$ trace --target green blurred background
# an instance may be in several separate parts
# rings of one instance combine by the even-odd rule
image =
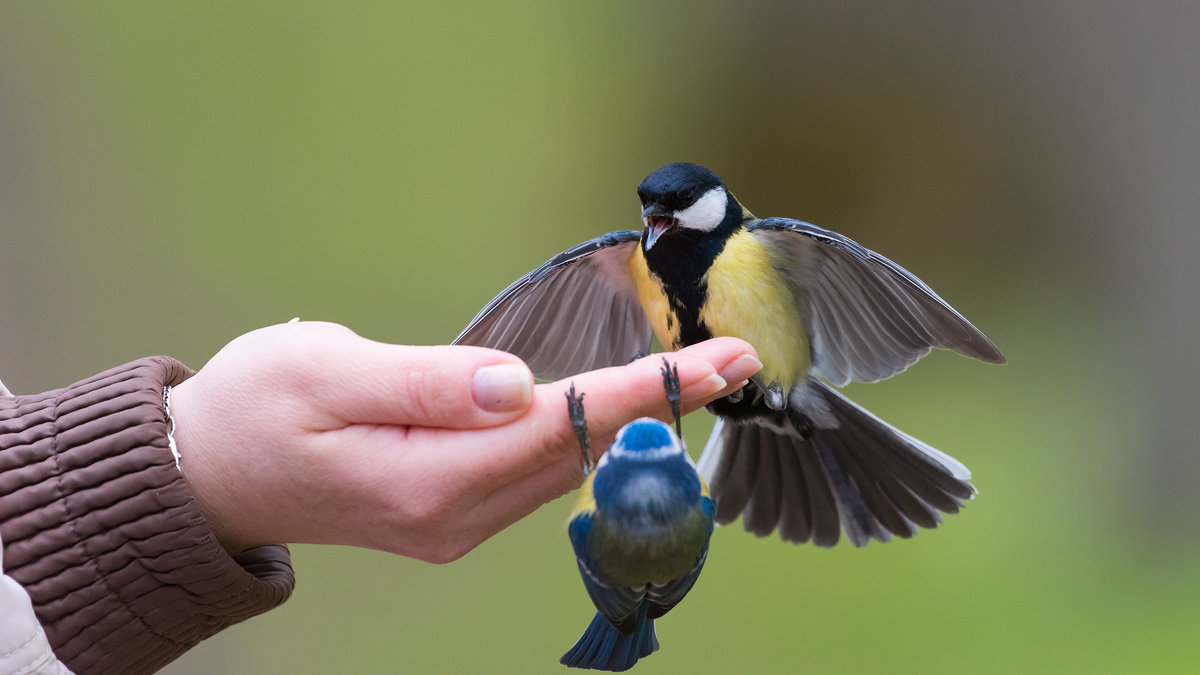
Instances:
[[[757,214],[793,216],[838,230],[900,262],[933,286],[1005,350],[1011,364],[994,368],[940,351],[893,381],[849,388],[854,400],[971,466],[981,495],[961,514],[909,541],[830,551],[755,538],[735,526],[719,530],[697,591],[658,627],[663,650],[638,665],[638,672],[985,673],[1194,672],[1200,665],[1200,513],[1195,432],[1200,264],[1200,4],[1163,2],[869,3],[507,3],[484,6],[290,2],[4,3],[0,15],[0,376],[18,393],[47,390],[143,355],[166,352],[198,368],[234,335],[296,316],[342,322],[372,339],[415,344],[447,343],[495,292],[557,251],[608,230],[639,227],[634,185],[660,164],[688,159],[712,166]],[[593,614],[566,542],[567,499],[555,501],[451,565],[434,566],[373,551],[294,546],[299,586],[286,606],[217,635],[168,668],[166,672],[551,672]],[[711,422],[702,412],[685,421],[691,447],[701,447]]]

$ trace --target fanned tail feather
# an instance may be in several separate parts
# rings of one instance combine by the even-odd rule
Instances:
[[[654,620],[647,617],[648,604],[643,604],[639,610],[637,624],[633,632],[627,635],[620,632],[598,612],[577,642],[560,660],[561,664],[571,667],[618,672],[628,670],[640,659],[658,650],[659,646],[654,627]]]
[[[798,543],[808,541],[827,547],[837,544],[842,529],[853,544],[860,547],[872,540],[889,541],[893,535],[908,539],[920,528],[935,528],[941,521],[940,512],[954,513],[975,494],[968,469],[955,459],[892,427],[822,383],[812,380],[804,390],[793,396],[786,411],[772,411],[762,408],[759,415],[720,418],[697,466],[710,485],[717,504],[716,521],[724,525],[742,516],[745,528],[761,537],[777,530],[782,539]]]

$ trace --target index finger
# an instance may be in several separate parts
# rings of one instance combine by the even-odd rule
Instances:
[[[515,423],[479,432],[481,437],[490,437],[484,446],[495,449],[475,459],[478,469],[509,481],[560,464],[557,474],[561,480],[555,487],[559,495],[577,485],[581,476],[578,444],[567,411],[565,394],[572,384],[584,397],[585,416],[592,441],[591,455],[596,457],[603,452],[620,427],[640,417],[666,418],[672,413],[665,394],[662,370],[664,356],[678,370],[683,414],[693,411],[717,398],[732,392],[761,367],[752,346],[737,338],[718,338],[680,350],[638,360],[628,365],[587,372],[569,379],[537,386],[529,410]],[[721,373],[729,374],[729,382]]]
[[[508,428],[521,427],[516,445],[510,441],[476,458],[465,471],[476,472],[475,480],[494,481],[496,488],[478,503],[475,524],[481,541],[554,499],[577,487],[583,478],[580,453],[568,415],[564,395],[571,383],[587,395],[586,416],[592,441],[590,454],[594,459],[604,452],[620,427],[641,416],[664,418],[670,414],[661,372],[662,356],[678,368],[684,414],[736,390],[762,366],[751,347],[738,339],[712,340],[683,350],[640,360],[627,366],[586,373],[571,379],[539,386],[532,409],[521,421],[498,429],[481,431],[481,435],[498,435]]]

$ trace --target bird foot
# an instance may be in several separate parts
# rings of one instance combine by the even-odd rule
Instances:
[[[567,401],[568,415],[580,446],[583,467],[585,476],[589,475],[595,467],[589,455],[589,449],[590,445],[583,403],[584,394],[580,392],[577,396],[573,381],[566,395]]]
[[[677,436],[682,438],[681,425],[681,387],[677,370],[677,365],[672,365],[664,356],[663,361],[664,366],[661,370],[663,377],[667,400],[671,407],[672,413],[674,419]]]

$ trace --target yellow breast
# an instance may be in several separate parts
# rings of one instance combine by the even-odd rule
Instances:
[[[660,281],[650,271],[639,247],[629,258],[629,273],[635,283],[640,303],[650,321],[653,331],[659,340],[667,349],[676,350],[682,346],[679,342],[679,326],[673,315]]]
[[[810,352],[807,337],[795,299],[789,285],[772,264],[767,248],[745,230],[734,233],[706,274],[707,299],[700,313],[700,319],[714,335],[739,337],[753,344],[764,366],[760,376],[765,383],[778,382],[786,393],[806,373],[810,365]]]
[[[797,304],[789,285],[772,264],[767,248],[743,229],[732,236],[705,276],[707,299],[699,314],[699,319],[713,336],[729,336],[741,338],[754,345],[764,366],[760,376],[766,384],[778,382],[785,392],[804,378],[811,364],[809,345]],[[629,273],[635,283],[640,302],[659,341],[668,349],[680,349],[680,328],[659,279],[649,270],[640,249],[629,257]]]
[[[579,489],[573,509],[570,515],[570,519],[582,513],[593,512],[596,510],[596,505],[593,486],[595,474],[593,470],[585,479]]]

